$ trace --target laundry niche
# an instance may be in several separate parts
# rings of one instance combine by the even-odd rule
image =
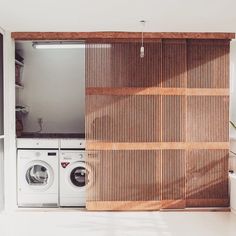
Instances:
[[[89,178],[90,184],[87,190],[87,210],[157,210],[167,208],[206,207],[225,207],[229,205],[228,188],[228,157],[229,139],[228,135],[229,91],[229,56],[230,40],[167,39],[144,42],[145,54],[144,58],[140,58],[140,42],[112,42],[98,43],[94,42],[86,44],[86,138],[88,155],[87,160],[92,172]]]

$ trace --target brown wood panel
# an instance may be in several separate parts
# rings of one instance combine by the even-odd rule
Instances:
[[[229,100],[228,96],[192,96],[187,98],[187,142],[228,142],[229,140]]]
[[[131,211],[143,211],[144,209],[147,210],[160,210],[162,205],[161,201],[88,201],[87,200],[86,205],[87,210],[96,211],[122,211],[126,210]]]
[[[228,96],[229,94],[229,89],[210,89],[202,88],[198,89],[194,88],[170,88],[148,87],[145,88],[143,87],[136,88],[138,87],[124,87],[118,88],[108,87],[104,88],[100,87],[88,87],[90,88],[86,88],[86,95],[111,95],[116,96],[137,95],[178,95],[199,96]]]
[[[160,86],[161,80],[161,42],[153,43],[144,43],[145,51],[145,57],[140,59],[140,43],[121,43],[99,44],[86,44],[86,56],[90,63],[87,63],[86,76],[86,87],[122,87],[150,87],[154,86],[156,87]]]
[[[201,207],[224,206],[228,206],[229,202],[228,191],[228,149],[224,150],[190,150],[187,152],[186,183],[186,203],[187,207]]]
[[[160,141],[160,96],[104,96],[92,95],[86,97],[86,138],[89,140],[116,142],[156,142]]]
[[[188,88],[229,88],[229,41],[219,40],[220,41],[214,40],[215,41],[207,40],[208,41],[189,40],[187,45],[187,56],[188,60],[187,64],[188,70],[188,77],[187,84]]]
[[[92,171],[92,176],[90,177],[92,184],[88,189],[87,194],[87,200],[92,201],[157,201],[161,200],[161,151],[143,150],[131,150],[127,151],[111,150],[109,151],[89,151],[87,161]]]
[[[86,207],[88,210],[95,211],[122,211],[126,210],[131,211],[141,211],[146,210],[144,211],[151,210],[149,211],[157,210],[178,209],[178,210],[182,208],[183,209],[185,205],[185,201],[183,200],[168,200],[164,201],[87,201],[86,203]],[[227,209],[223,210],[226,211],[226,210]]]
[[[111,142],[102,142],[87,140],[86,143],[86,149],[89,150],[134,150],[132,149],[139,150],[163,150],[167,149],[171,150],[176,149],[220,149],[218,150],[224,149],[228,149],[229,147],[229,142],[142,142],[144,143],[137,142],[133,143],[129,142],[121,142],[117,143]]]
[[[178,38],[170,40],[166,39],[155,42],[145,42],[145,56],[142,60],[139,56],[140,43],[131,42],[121,43],[88,43],[86,49],[86,148],[88,152],[87,162],[91,169],[90,178],[91,183],[87,193],[87,208],[91,210],[152,210],[191,207],[223,207],[228,206],[228,188],[227,175],[229,142],[228,137],[229,81],[229,40],[181,40]]]
[[[185,172],[185,150],[163,150],[162,153],[162,199],[163,201],[172,200],[170,201],[177,200],[181,200],[182,204],[179,205],[180,209],[185,207],[184,202],[185,204],[185,183],[186,179]],[[172,202],[173,205],[171,206],[167,204],[166,205],[167,208],[174,207],[172,208],[177,208],[177,206]],[[161,207],[164,208],[164,205]]]
[[[186,111],[185,96],[163,96],[162,99],[162,142],[184,142],[186,138]]]
[[[186,67],[187,66],[186,61],[186,55],[187,57],[186,50],[186,40],[163,40],[162,47],[162,87],[174,87],[172,88],[186,87],[187,70]]]
[[[141,32],[12,32],[11,37],[16,40],[89,40],[94,39],[98,40],[105,39],[128,39],[126,40],[135,39],[141,39]],[[144,32],[144,38],[147,39],[204,39],[231,39],[235,38],[235,33],[203,32],[188,32],[190,33],[184,32]]]

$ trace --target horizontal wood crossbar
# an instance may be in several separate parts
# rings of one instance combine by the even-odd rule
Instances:
[[[16,40],[78,40],[109,39],[141,39],[141,32],[12,32],[11,37]],[[231,39],[235,38],[235,33],[217,33],[210,32],[212,33],[206,32],[167,32],[144,32],[144,39]]]
[[[130,95],[178,95],[199,96],[228,96],[229,94],[229,89],[215,89],[197,88],[198,89],[192,88],[187,88],[189,89],[183,88],[160,88],[156,87],[138,88],[131,87],[115,88],[100,88],[102,87],[97,88],[93,87],[95,88],[86,88],[86,95],[115,95],[119,96]]]
[[[86,208],[87,210],[104,211],[111,210],[118,211],[122,211],[126,209],[132,211],[149,210],[160,210],[161,208],[161,201],[87,201],[86,204]]]
[[[86,140],[86,149],[89,150],[160,150],[171,149],[175,150],[176,149],[218,149],[220,150],[225,149],[229,149],[229,142],[148,142],[138,142],[128,143],[122,142],[118,143],[106,142],[100,142]]]
[[[122,211],[126,209],[131,211],[152,210],[178,209],[185,208],[186,204],[186,200],[181,199],[176,199],[178,200],[172,200],[150,201],[88,201],[86,202],[86,206],[87,210],[104,211],[111,211],[109,210],[118,211]],[[229,205],[229,199],[192,199],[187,201],[191,202],[191,205],[193,205],[193,207],[199,207],[199,203],[202,207],[217,207],[215,206],[220,205],[224,207],[228,207]],[[205,208],[201,211],[206,211],[207,209]],[[188,208],[188,211],[191,211],[191,208]],[[209,211],[213,211],[209,208],[208,212]],[[215,212],[218,209],[214,209]],[[222,208],[219,208],[219,212],[220,210]]]

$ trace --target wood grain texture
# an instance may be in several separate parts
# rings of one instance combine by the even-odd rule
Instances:
[[[228,96],[202,96],[198,97],[192,96],[187,98],[187,131],[188,137],[187,142],[229,142],[229,100]]]
[[[108,87],[104,88],[98,87],[88,87],[90,88],[86,88],[86,95],[109,95],[116,96],[137,95],[178,95],[199,96],[228,96],[229,94],[229,89],[219,89],[193,88],[168,88],[150,87],[146,88],[140,87],[139,88],[135,87],[126,87],[118,88]]]
[[[86,204],[86,209],[92,211],[122,211],[126,210],[131,211],[141,211],[145,209],[146,210],[160,210],[161,208],[161,201],[87,201]]]
[[[161,127],[160,122],[160,96],[107,96],[91,95],[86,97],[86,139],[89,140],[116,142],[156,142],[161,141],[160,132]]]
[[[229,142],[142,142],[144,143],[136,142],[133,143],[129,142],[120,142],[116,143],[112,142],[102,142],[87,140],[86,143],[86,149],[91,150],[134,150],[132,149],[139,150],[162,150],[169,149],[167,150],[182,149],[220,149],[218,150],[224,149],[228,149],[229,147]]]
[[[185,158],[185,150],[163,150],[162,153],[162,199],[163,201],[168,200],[185,200],[185,179],[186,181],[185,172],[185,165],[186,167]]]
[[[186,138],[186,111],[185,96],[163,96],[162,99],[162,142],[185,142]]]
[[[162,87],[167,88],[185,88],[186,86],[187,73],[186,66],[187,55],[186,53],[187,49],[186,40],[163,40],[162,43]]]
[[[12,32],[11,37],[16,40],[89,40],[94,39],[98,40],[105,39],[128,39],[126,40],[135,39],[141,39],[141,32]],[[184,32],[144,32],[144,39],[235,39],[235,33],[220,33],[216,32],[216,33],[201,32],[195,33],[197,32],[188,32],[190,33]]]
[[[86,202],[86,206],[87,210],[94,211],[125,211],[123,210],[132,211],[140,211],[147,210],[151,211],[165,209],[173,209],[180,209],[185,207],[185,200],[166,200],[164,201],[88,201]]]
[[[122,87],[160,87],[161,79],[161,42],[153,43],[144,43],[145,51],[145,57],[140,59],[140,42],[138,43],[122,43],[100,44],[86,44],[86,56],[89,61],[86,68],[86,87]]]
[[[203,41],[193,40],[189,40],[187,45],[187,54],[188,62],[187,60],[188,72],[188,80],[187,84],[188,88],[229,88],[229,41],[220,40],[210,41],[212,40]]]
[[[229,206],[228,187],[228,150],[199,150],[190,150],[187,152],[186,167],[186,200],[187,198],[186,205],[188,207],[202,207],[206,206],[210,207],[215,206]]]
[[[87,160],[90,167],[93,171],[93,175],[94,181],[88,192],[87,200],[90,201],[157,201],[161,200],[161,152],[154,150],[111,150],[107,151],[89,151]]]

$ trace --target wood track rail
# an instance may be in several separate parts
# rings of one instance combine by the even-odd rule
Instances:
[[[229,94],[229,89],[209,89],[203,88],[199,89],[191,88],[187,89],[183,88],[162,88],[152,87],[144,88],[146,87],[138,88],[123,87],[121,88],[106,88],[108,87],[100,88],[102,87],[98,88],[94,87],[96,88],[86,88],[86,95],[115,95],[119,96],[132,95],[177,95],[198,96],[228,96]]]
[[[166,150],[170,149],[175,150],[182,149],[186,149],[190,150],[195,149],[214,149],[221,150],[228,149],[229,147],[229,142],[160,142],[146,143],[148,142],[140,143],[139,142],[133,143],[129,143],[125,142],[123,143],[101,142],[97,142],[89,141],[90,140],[86,141],[86,149],[91,150],[144,150]]]
[[[142,38],[140,32],[12,32],[11,37],[16,40],[101,40],[105,39],[114,40],[124,40],[128,41]],[[147,39],[157,40],[162,39],[230,39],[235,39],[235,33],[220,33],[198,32],[200,33],[195,32],[191,32],[187,33],[188,32],[144,32],[144,38]]]

